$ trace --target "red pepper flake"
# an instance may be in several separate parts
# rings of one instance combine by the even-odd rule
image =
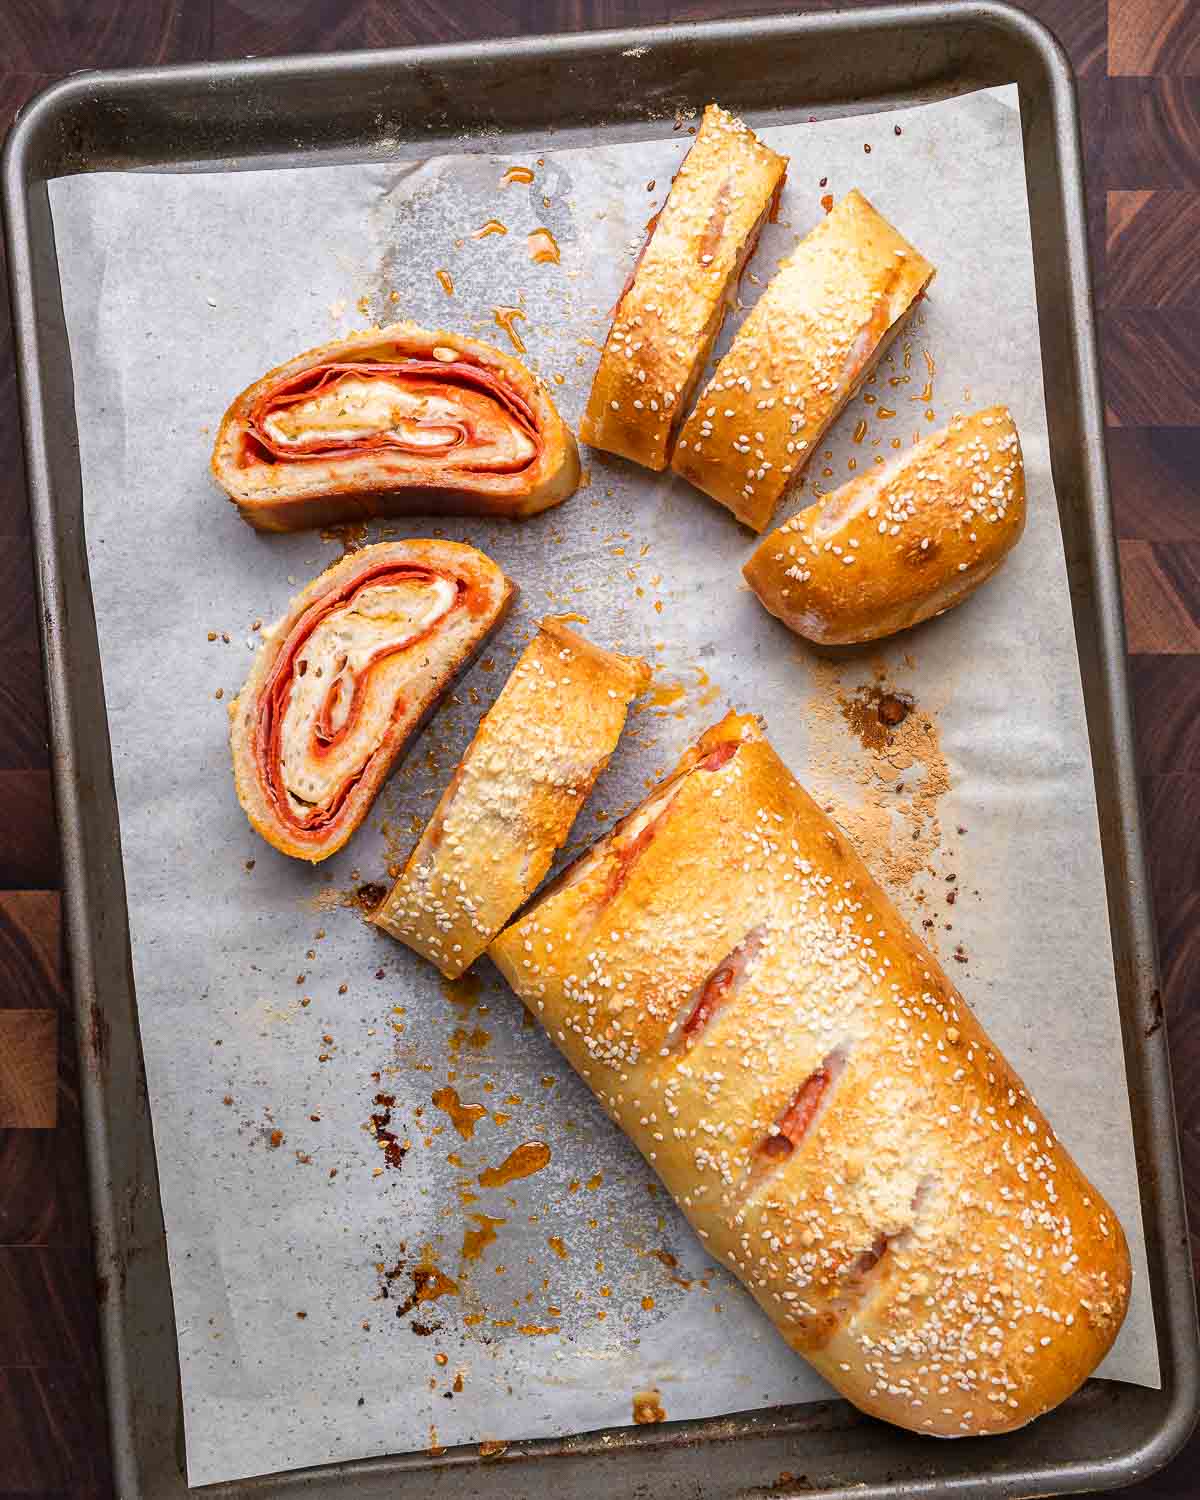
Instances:
[[[871,145],[868,143],[864,143],[864,151],[866,154],[870,154],[872,149]]]
[[[894,126],[894,134],[898,137],[902,135],[902,129],[898,124]]]
[[[823,188],[827,186],[828,182],[828,177],[822,177],[819,182],[819,186]]]
[[[343,983],[344,984],[339,985],[337,993],[340,995],[345,995],[348,991],[348,985]]]
[[[255,859],[252,858],[245,861],[245,869],[248,871],[252,871],[255,867],[256,863]]]
[[[296,1313],[296,1319],[303,1320],[307,1318],[307,1312],[299,1309]]]
[[[225,1106],[232,1106],[234,1102],[233,1097],[228,1094],[224,1096],[222,1101]]]
[[[378,981],[385,977],[385,971],[382,967],[376,971],[375,977]]]
[[[276,1150],[285,1142],[285,1134],[279,1129],[275,1129],[270,1132],[268,1140],[269,1147]]]

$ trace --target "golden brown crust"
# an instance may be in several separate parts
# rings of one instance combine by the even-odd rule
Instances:
[[[617,309],[591,390],[580,433],[587,444],[625,456],[655,471],[666,468],[672,438],[716,339],[745,264],[782,188],[788,160],[768,148],[741,122],[713,103],[705,111],[696,138],[681,166]]]
[[[563,502],[578,486],[580,474],[577,445],[543,385],[517,360],[494,347],[443,329],[426,331],[411,323],[399,323],[316,347],[267,372],[233,400],[222,421],[212,454],[212,473],[250,525],[265,531],[291,531],[348,521],[413,514],[471,514],[523,518]],[[264,395],[307,370],[331,363],[386,362],[409,359],[446,363],[449,355],[480,369],[516,396],[531,413],[541,447],[531,463],[515,472],[491,472],[456,466],[449,458],[411,459],[384,448],[351,455],[278,460],[248,439],[251,414]]]
[[[388,774],[443,695],[503,621],[517,590],[493,561],[472,547],[442,540],[410,540],[369,546],[347,555],[308,584],[291,601],[281,621],[263,631],[263,640],[240,695],[229,705],[232,761],[238,798],[255,831],[283,854],[317,863],[339,850],[362,822]],[[279,784],[279,754],[264,742],[264,713],[277,722],[292,695],[297,653],[312,639],[323,610],[335,608],[377,578],[383,580],[406,571],[448,581],[457,592],[457,602],[408,648],[388,655],[379,705],[387,714],[378,743],[358,770],[357,778],[325,823],[306,828],[289,815],[290,801]],[[344,697],[353,704],[345,720],[351,724],[360,699],[349,682]],[[277,694],[275,710],[266,707],[271,694]],[[371,665],[359,677],[380,669]]]
[[[793,249],[749,315],[682,428],[671,467],[758,532],[767,525],[779,501],[820,443],[821,437],[874,366],[933,277],[935,269],[854,189]]]
[[[676,778],[585,856],[489,948],[504,975],[664,1180],[710,1252],[743,1281],[794,1348],[864,1411],[919,1432],[947,1437],[1001,1432],[1023,1424],[1068,1397],[1111,1347],[1127,1307],[1130,1271],[1124,1236],[1112,1211],[1082,1174],[927,949],[911,933],[841,833],[800,788],[749,718],[728,717],[690,750]]]
[[[1026,514],[1024,471],[1018,432],[1006,407],[995,406],[955,421],[885,467],[876,467],[803,510],[762,541],[742,572],[764,606],[795,632],[819,643],[840,644],[870,641],[910,627],[959,603],[1000,566],[1023,532]]]
[[[647,687],[651,673],[643,661],[598,648],[557,617],[546,617],[483,721],[394,888],[372,917],[379,926],[432,961],[450,979],[469,967],[542,879],[618,742],[630,702]]]

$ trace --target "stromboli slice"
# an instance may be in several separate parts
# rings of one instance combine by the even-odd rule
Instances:
[[[663,207],[648,227],[648,237],[614,311],[613,321],[592,386],[580,433],[584,442],[631,459],[655,471],[666,468],[673,437],[733,299],[742,272],[782,189],[788,160],[765,146],[748,127],[715,104],[708,104],[690,150],[677,173]]]
[[[576,490],[580,475],[577,446],[540,381],[515,359],[490,345],[443,330],[427,331],[407,322],[314,348],[269,372],[236,397],[222,420],[212,455],[212,473],[251,525],[260,530],[289,531],[355,519],[423,512],[524,517],[558,504]]]
[[[600,649],[570,629],[564,620],[547,616],[484,719],[395,886],[372,916],[379,926],[432,961],[450,979],[469,967],[542,879],[620,738],[630,702],[647,686],[651,673],[643,660]]]
[[[230,706],[232,757],[238,798],[254,829],[280,852],[317,863],[340,849],[362,821],[392,767],[442,695],[502,621],[516,590],[495,563],[474,548],[449,541],[414,540],[373,545],[348,555],[309,584],[291,602],[282,620],[267,631],[242,691]]]
[[[671,467],[758,532],[762,530],[829,427],[887,349],[933,277],[935,268],[874,209],[863,195],[854,189],[793,249],[751,311],[682,428]]]
[[[548,889],[489,949],[506,978],[665,1181],[708,1250],[744,1282],[791,1345],[861,1409],[916,1431],[946,1437],[1000,1432],[1022,1425],[1069,1396],[1109,1350],[1127,1309],[1130,1269],[1123,1232],[931,955],[913,935],[837,829],[793,779],[750,718],[730,715],[687,752],[676,775]]]
[[[948,427],[882,467],[875,467],[785,522],[761,543],[742,571],[763,606],[795,632],[819,643],[842,644],[873,640],[910,627],[957,604],[996,571],[1022,535],[1026,516],[1024,471],[1019,436],[1008,409],[997,405],[967,417],[956,417]]]

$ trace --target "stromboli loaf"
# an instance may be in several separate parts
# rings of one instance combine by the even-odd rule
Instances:
[[[1024,471],[1019,436],[1008,409],[997,405],[967,417],[956,416],[949,426],[883,467],[874,467],[786,522],[761,543],[742,572],[764,606],[798,634],[824,644],[871,641],[917,624],[956,605],[997,570],[1023,533],[1026,515]]]
[[[1127,1306],[1130,1271],[1124,1235],[1112,1211],[1076,1166],[929,952],[911,933],[839,831],[793,779],[750,718],[729,715],[684,756],[677,774],[561,877],[488,950],[519,995],[661,1175],[710,1252],[742,1280],[792,1346],[862,1410],[916,1431],[945,1437],[1000,1432],[1022,1425],[1067,1397],[1096,1366],[1114,1340]]]
[[[758,532],[766,526],[781,499],[819,445],[822,436],[872,370],[935,275],[933,266],[874,209],[863,195],[854,189],[793,249],[749,314],[682,428],[671,467]]]
[[[788,160],[766,147],[743,123],[715,104],[708,104],[693,143],[672,184],[664,206],[648,228],[648,238],[620,298],[592,386],[580,433],[583,441],[658,471],[666,468],[673,436],[736,292],[738,281],[783,185]]]
[[[503,620],[516,589],[494,562],[476,549],[444,540],[414,540],[373,545],[349,554],[308,584],[291,602],[280,623],[268,628],[240,695],[229,705],[231,746],[237,795],[254,829],[282,853],[316,863],[340,849],[363,820],[388,773],[440,698]]]
[[[651,673],[644,661],[601,649],[571,630],[563,619],[547,616],[489,710],[391,893],[372,915],[376,924],[432,961],[450,979],[464,972],[541,881],[621,736],[630,702],[647,686]]]
[[[222,420],[212,455],[212,473],[251,525],[260,530],[291,531],[348,520],[422,512],[525,517],[560,503],[576,489],[580,475],[577,446],[542,384],[517,360],[490,345],[443,330],[427,331],[407,322],[315,347],[269,372],[236,397]]]

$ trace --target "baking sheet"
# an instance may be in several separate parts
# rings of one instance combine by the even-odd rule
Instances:
[[[1104,1375],[1158,1383],[1083,705],[1047,453],[1016,89],[911,110],[765,131],[793,159],[780,224],[769,228],[750,270],[761,279],[820,214],[819,196],[857,185],[940,266],[932,296],[902,358],[843,418],[813,479],[825,487],[955,410],[1007,399],[1022,431],[1030,488],[1030,531],[1000,578],[965,607],[880,651],[819,659],[762,612],[737,574],[752,544],[726,514],[687,487],[585,451],[590,483],[562,508],[520,525],[412,522],[370,528],[369,538],[440,532],[485,547],[525,589],[514,619],[427,731],[348,850],[315,871],[283,859],[254,838],[236,804],[227,765],[225,707],[244,679],[256,631],[348,538],[259,538],[248,531],[206,479],[211,433],[228,398],[271,364],[349,328],[402,315],[505,342],[492,309],[521,306],[520,334],[570,422],[577,422],[611,307],[641,235],[689,141],[686,120],[647,122],[647,144],[519,157],[535,182],[498,186],[512,158],[488,155],[265,173],[93,175],[50,184],[75,377],[89,554],[109,709],[138,994],[176,1302],[190,1483],[425,1446],[562,1433],[630,1422],[633,1391],[656,1385],[670,1419],[749,1409],[827,1394],[724,1272],[714,1269],[636,1155],[612,1129],[485,962],[478,987],[446,992],[435,973],[342,905],[402,855],[540,613],[577,612],[596,640],[651,657],[658,683],[577,825],[576,844],[606,826],[702,727],[730,705],[762,711],[783,758],[865,838],[879,835],[879,757],[856,746],[836,702],[881,670],[931,717],[936,745],[918,746],[883,869],[899,902],[939,945],[945,963],[1120,1215],[1134,1248],[1135,1303]],[[499,1189],[476,1178],[526,1138],[550,1143],[547,1169]],[[466,1142],[431,1098],[446,1085],[489,1112]],[[558,238],[561,265],[530,263],[525,235],[543,225]],[[390,1167],[367,1122],[384,1113],[407,1152]],[[911,828],[932,870],[908,871],[895,852]],[[472,237],[492,217],[509,232]],[[417,1288],[444,1293],[404,1309]]]

